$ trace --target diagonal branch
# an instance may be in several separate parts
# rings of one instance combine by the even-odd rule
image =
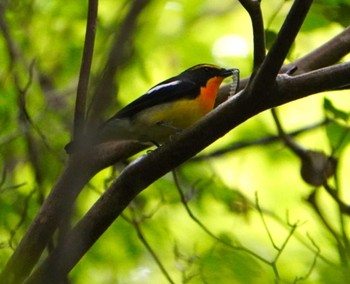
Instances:
[[[145,146],[134,142],[121,141],[115,145],[110,145],[108,155],[106,155],[105,149],[96,149],[93,156],[83,154],[72,157],[63,173],[42,206],[36,217],[0,275],[0,282],[7,281],[6,283],[19,283],[26,278],[38,260],[48,241],[51,237],[64,213],[68,209],[73,205],[74,201],[86,183],[100,170],[110,165],[116,160],[124,159],[136,153],[145,148]],[[125,21],[125,25],[132,24],[137,19],[134,19],[151,0],[142,0],[138,1],[133,1],[131,9],[127,19]],[[120,56],[118,48],[122,48],[127,49],[128,41],[124,42],[123,39],[131,37],[126,28],[123,35],[117,43],[121,46],[114,45],[110,55],[112,64],[116,63],[112,60],[116,57]],[[101,85],[100,92],[103,95],[105,85]],[[0,21],[2,15],[0,9]],[[102,96],[98,99],[103,101]],[[105,80],[109,79],[104,77]]]
[[[300,58],[293,62],[282,67],[283,71],[290,70],[292,66],[297,66],[297,70],[292,75],[301,74],[313,70],[325,67],[336,63],[342,58],[350,52],[350,26],[349,26],[339,34],[319,47],[314,50],[308,54]]]
[[[50,275],[50,264],[60,252],[61,268],[62,273],[68,273],[93,244],[122,212],[131,201],[145,188],[172,169],[178,166],[235,127],[256,114],[269,108],[303,97],[316,93],[314,92],[301,92],[299,88],[293,88],[292,84],[299,84],[300,78],[287,77],[289,78],[279,78],[276,85],[269,98],[251,94],[240,93],[210,113],[195,126],[185,131],[168,144],[157,149],[141,159],[137,160],[124,170],[118,178],[78,223],[68,234],[65,242],[43,262],[42,266],[33,274],[30,283],[36,283],[35,279],[45,279],[45,276]],[[340,85],[350,81],[350,62],[344,65],[339,65],[342,76],[332,76],[335,74],[340,75],[335,67],[330,67],[319,75],[337,78],[336,82],[328,80],[328,88],[323,84],[324,89],[334,88],[336,83]],[[310,74],[303,74],[303,81],[309,84],[309,91],[320,91],[317,78]]]
[[[281,138],[277,135],[270,135],[264,137],[252,140],[247,140],[237,141],[232,144],[207,154],[198,155],[191,159],[187,162],[194,162],[201,161],[223,156],[227,154],[230,154],[236,151],[250,147],[271,144],[275,142],[280,142]],[[296,130],[291,132],[287,134],[288,136],[295,137],[300,135],[304,133],[326,125],[329,121],[325,119],[321,121]]]
[[[258,70],[256,76],[253,80],[253,84],[249,87],[254,87],[255,91],[259,92],[263,95],[268,93],[273,86],[276,77],[279,72],[284,61],[297,35],[306,16],[313,1],[311,0],[296,0],[293,5],[284,22],[272,47],[261,66]]]

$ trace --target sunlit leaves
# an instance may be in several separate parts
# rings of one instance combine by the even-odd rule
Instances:
[[[267,275],[263,270],[257,260],[243,252],[236,250],[230,250],[224,249],[220,246],[217,246],[207,253],[208,254],[201,259],[202,268],[201,266],[201,277],[205,283],[214,283],[219,282],[225,284],[232,283],[233,279],[235,279],[234,283],[256,283],[258,282],[265,283],[269,282]]]
[[[165,279],[143,243],[137,238],[136,223],[142,227],[145,237],[173,278],[195,283],[273,283],[275,277],[270,268],[245,251],[223,248],[222,242],[231,245],[231,240],[245,240],[247,246],[267,260],[265,247],[272,245],[263,241],[265,233],[260,219],[256,217],[254,194],[258,191],[262,208],[272,216],[284,220],[285,212],[302,219],[308,225],[300,228],[300,235],[304,236],[305,230],[318,238],[315,243],[337,254],[329,235],[319,234],[321,225],[302,201],[311,189],[296,176],[297,165],[279,141],[269,116],[266,113],[244,124],[211,147],[207,152],[217,149],[220,143],[226,147],[240,141],[247,141],[244,153],[229,149],[218,158],[188,163],[179,170],[179,185],[175,184],[172,175],[167,175],[140,195],[124,214],[97,243],[72,272],[73,283],[104,283],[120,281],[128,284],[135,274],[141,282],[148,279],[142,272],[152,271],[156,279]],[[64,160],[63,146],[68,140],[73,110],[74,96],[82,51],[86,16],[86,1],[75,1],[62,4],[62,1],[15,1],[6,1],[9,8],[6,18],[21,53],[21,77],[26,82],[28,75],[27,65],[35,59],[35,70],[31,87],[26,95],[28,112],[33,120],[33,127],[21,133],[18,118],[17,93],[12,81],[13,69],[9,68],[9,59],[3,37],[0,44],[4,68],[0,72],[0,123],[1,169],[8,169],[6,186],[0,188],[1,234],[6,236],[24,218],[27,223],[37,208],[37,195],[30,196],[31,190],[38,188],[35,172],[30,165],[30,152],[24,138],[27,133],[34,134],[40,168],[44,174],[40,190],[46,192],[54,184]],[[135,35],[132,56],[115,79],[119,86],[118,103],[111,105],[111,112],[145,92],[150,86],[196,63],[207,62],[240,68],[246,76],[251,70],[252,39],[249,19],[237,1],[153,1],[137,20],[139,24]],[[92,71],[91,90],[95,88],[113,37],[124,18],[128,1],[119,2],[107,0],[100,2],[95,54]],[[317,0],[304,26],[308,39],[316,46],[322,44],[313,37],[313,32],[317,31],[330,38],[327,27],[345,25],[348,20],[348,0]],[[349,144],[349,109],[325,99],[323,109],[329,121],[326,127],[327,138],[335,155],[341,155]],[[305,126],[312,125],[319,110],[319,97],[302,105],[297,103],[285,107],[282,115],[286,128],[293,130],[296,122]],[[291,1],[261,1],[269,5],[266,32],[267,48],[271,47]],[[290,251],[284,249],[280,260],[285,278],[293,279],[301,273],[287,266],[291,260],[300,263],[311,254],[301,253],[296,258],[294,253],[306,244],[293,244],[294,236],[284,242]],[[78,201],[75,220],[81,216],[96,198],[96,193],[104,190],[105,177],[98,177],[86,188]],[[328,282],[340,275],[328,273],[331,269],[323,263],[320,269],[318,264],[312,268],[311,278],[324,277]],[[309,133],[300,139],[321,148],[324,142]],[[295,44],[301,47],[295,57],[311,52],[309,44],[301,41]],[[9,255],[8,239],[0,239],[0,255]],[[281,239],[284,235],[279,228],[271,225],[270,231],[274,238]],[[273,137],[271,148],[255,141],[261,137]],[[3,191],[1,189],[26,184],[26,192],[19,188]],[[31,201],[29,212],[23,210],[26,199]],[[326,201],[322,209],[330,210]],[[180,197],[178,189],[183,192],[184,200]],[[37,128],[43,133],[42,137],[38,135]],[[22,232],[18,231],[14,243]],[[188,215],[188,207],[194,216]]]
[[[325,113],[327,117],[330,121],[326,127],[326,131],[329,142],[333,150],[339,155],[350,142],[350,113],[334,106],[331,100],[325,98],[324,103],[324,107]]]

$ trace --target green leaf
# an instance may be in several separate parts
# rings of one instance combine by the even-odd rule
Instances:
[[[337,109],[329,99],[325,98],[324,101],[324,110],[326,111],[326,115],[330,115],[330,118],[336,119],[340,119],[346,122],[347,121],[349,117],[349,113],[339,109],[338,107]]]
[[[345,149],[345,147],[349,145],[350,141],[350,128],[335,121],[330,122],[326,127],[326,131],[329,142],[332,148],[333,149],[337,150],[338,154],[339,153]]]
[[[269,49],[270,49],[275,41],[277,37],[277,33],[276,32],[272,30],[267,29],[265,30],[265,34],[266,48]]]
[[[205,283],[266,283],[270,283],[262,281],[262,275],[267,276],[267,273],[263,273],[262,269],[256,259],[255,259],[246,253],[238,250],[227,250],[220,247],[209,252],[206,256],[201,259],[201,264],[202,276]]]

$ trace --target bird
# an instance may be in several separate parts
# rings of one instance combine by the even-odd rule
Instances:
[[[116,141],[127,140],[153,144],[158,146],[168,141],[170,137],[191,126],[213,109],[220,85],[225,78],[232,76],[237,69],[227,69],[211,64],[198,64],[189,68],[177,75],[161,82],[150,89],[144,94],[120,110],[113,116],[91,133],[86,134],[78,141],[73,141],[67,144],[65,150],[69,155],[83,148],[78,146],[79,144],[86,145],[95,145],[107,142]]]

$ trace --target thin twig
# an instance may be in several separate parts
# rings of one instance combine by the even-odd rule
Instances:
[[[253,70],[256,71],[257,69],[262,63],[265,58],[265,35],[263,19],[260,3],[260,1],[252,0],[239,0],[243,7],[245,8],[249,15],[252,23],[253,32],[254,48],[254,66]]]
[[[14,244],[14,239],[19,229],[24,223],[28,217],[28,215],[29,203],[32,197],[37,190],[35,189],[34,189],[30,191],[28,195],[24,198],[23,203],[21,206],[21,211],[20,218],[15,227],[10,229],[10,237],[8,242],[10,248],[15,249],[16,246]]]
[[[270,111],[277,129],[278,133],[279,136],[286,146],[301,159],[305,157],[306,156],[307,150],[305,149],[294,140],[291,136],[287,135],[283,128],[282,124],[278,116],[276,108],[272,108]]]
[[[337,204],[341,212],[345,214],[350,215],[350,205],[346,204],[345,202],[341,200],[338,194],[338,191],[333,188],[326,182],[323,185],[323,187],[326,191],[333,199]]]
[[[319,258],[321,251],[319,247],[307,232],[307,236],[314,247],[315,247],[316,251],[312,262],[309,268],[309,269],[305,275],[301,277],[296,277],[296,278],[293,283],[297,283],[298,281],[302,281],[307,280],[310,276],[316,265],[317,261],[318,257]]]
[[[256,191],[255,197],[255,201],[257,210],[263,223],[264,228],[267,233],[271,243],[274,248],[278,251],[281,249],[276,245],[274,241],[271,233],[269,229],[265,220],[264,215],[260,206],[257,192]]]
[[[276,263],[277,263],[278,260],[282,253],[286,247],[288,242],[293,235],[298,226],[298,224],[297,222],[293,224],[290,224],[291,229],[288,235],[284,241],[282,245],[278,250],[277,254],[273,262]]]
[[[190,217],[205,233],[218,242],[232,249],[236,250],[240,250],[244,251],[258,259],[263,262],[269,265],[269,261],[260,256],[254,252],[248,249],[241,245],[233,245],[230,243],[218,237],[207,228],[193,213],[189,207],[185,196],[182,190],[177,177],[176,170],[172,171],[174,181],[178,192],[180,196],[181,201],[184,206],[186,211]]]
[[[89,82],[95,40],[96,29],[96,25],[98,9],[98,0],[89,0],[85,39],[82,60],[79,77],[75,107],[73,136],[73,139],[79,139],[84,132],[85,124],[86,109],[86,105]]]
[[[162,273],[168,281],[170,283],[175,283],[161,261],[152,247],[148,241],[147,241],[145,236],[143,232],[142,233],[141,224],[140,226],[141,221],[137,220],[134,209],[130,205],[129,208],[131,212],[131,219],[130,219],[125,216],[122,217],[131,224],[132,224],[136,231],[137,235],[139,239],[156,262]]]
[[[267,145],[281,140],[281,137],[277,135],[271,135],[267,136],[253,140],[242,141],[238,141],[234,143],[230,146],[214,151],[208,154],[203,154],[196,156],[188,161],[191,162],[200,161],[223,156],[223,155],[232,153],[233,152],[250,147],[256,146]],[[293,137],[298,136],[304,133],[326,125],[330,121],[326,119],[321,121],[301,128],[291,132],[286,135]]]
[[[334,238],[338,244],[339,246],[341,243],[339,236],[329,223],[327,221],[323,215],[318,205],[317,204],[316,197],[317,193],[317,189],[315,189],[308,197],[306,201],[309,203],[317,214],[317,215],[320,219],[324,225],[330,233]]]
[[[137,21],[141,13],[150,2],[150,0],[140,0],[136,1],[129,1],[125,2],[129,5],[129,9],[121,23],[116,21],[116,25],[113,29],[117,30],[110,48],[104,68],[100,75],[99,81],[92,95],[92,100],[89,106],[87,119],[88,121],[88,130],[95,128],[100,121],[113,98],[116,94],[117,88],[115,77],[118,73],[121,67],[125,66],[126,62],[130,57],[134,48],[134,37],[137,26]]]
[[[278,260],[285,248],[290,239],[293,235],[298,225],[297,223],[293,224],[290,224],[288,220],[288,224],[291,228],[288,235],[284,241],[281,247],[278,247],[274,241],[271,233],[268,227],[263,214],[262,210],[260,206],[258,196],[256,192],[256,207],[258,211],[262,221],[271,243],[274,248],[277,252],[277,253],[273,261],[269,262],[272,267],[274,272],[277,279],[278,280],[280,280],[280,277],[277,265]]]

